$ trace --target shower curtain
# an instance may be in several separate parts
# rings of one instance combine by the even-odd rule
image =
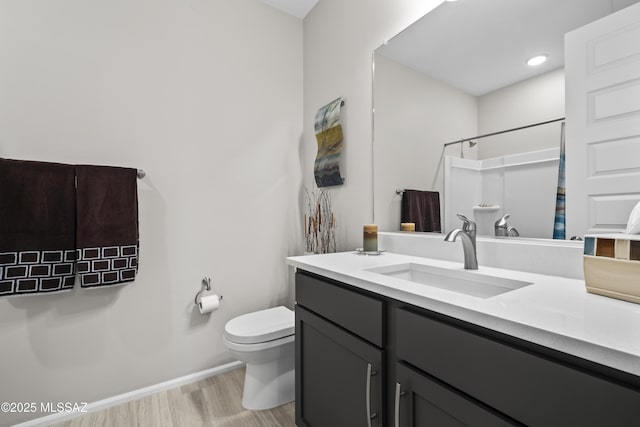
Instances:
[[[560,154],[559,164],[558,179],[556,202],[553,239],[560,239],[564,240],[566,238],[565,231],[566,224],[565,223],[565,199],[566,195],[565,172],[565,122],[561,122],[561,129]]]

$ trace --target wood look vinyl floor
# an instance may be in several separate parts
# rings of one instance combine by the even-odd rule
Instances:
[[[238,427],[295,427],[294,402],[270,410],[258,411],[249,411],[242,407],[241,400],[244,377],[244,368],[239,368],[198,382],[162,392],[86,415],[55,425],[55,427],[189,427],[193,426]]]

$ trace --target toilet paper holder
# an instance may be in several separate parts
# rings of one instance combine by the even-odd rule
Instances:
[[[211,278],[209,277],[204,277],[202,280],[202,289],[196,294],[195,299],[195,304],[199,306],[202,295],[205,291],[209,291],[212,289],[211,286]],[[223,295],[219,295],[219,300],[223,299]]]

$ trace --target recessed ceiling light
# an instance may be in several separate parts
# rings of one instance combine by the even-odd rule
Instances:
[[[527,60],[527,65],[532,66],[536,66],[540,65],[545,62],[548,58],[548,55],[537,55]]]

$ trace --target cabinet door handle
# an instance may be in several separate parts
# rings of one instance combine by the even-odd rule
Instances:
[[[372,364],[368,363],[367,369],[366,392],[365,390],[366,400],[366,412],[367,410],[366,416],[367,422],[368,427],[371,427],[371,420],[377,416],[377,414],[371,414],[371,378],[373,373],[372,370]]]
[[[395,395],[394,409],[395,421],[394,426],[396,427],[400,427],[400,397],[405,395],[407,393],[403,391],[401,391],[401,384],[396,382]]]

